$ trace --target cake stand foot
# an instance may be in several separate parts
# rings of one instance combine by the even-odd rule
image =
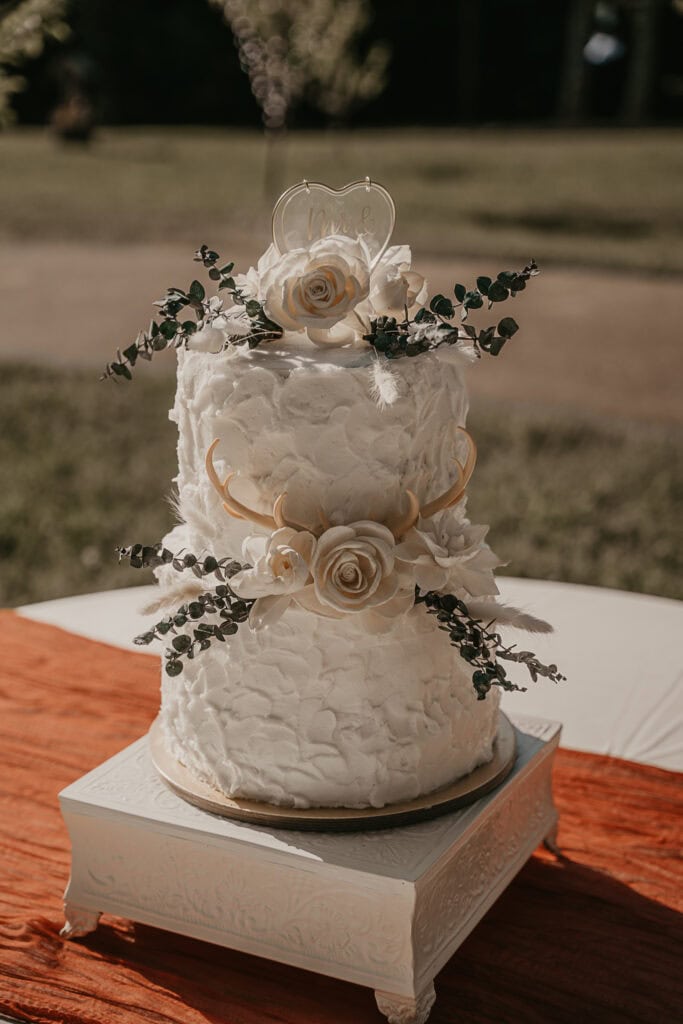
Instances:
[[[554,824],[545,837],[543,843],[546,849],[558,857],[562,856],[557,840],[558,840],[558,821],[556,820]]]
[[[433,983],[431,983],[415,997],[406,996],[379,991],[375,991],[375,996],[378,1008],[387,1019],[390,1024],[425,1024],[436,999],[436,995]]]
[[[82,937],[91,933],[96,929],[100,918],[100,912],[78,906],[67,899],[64,904],[65,923],[59,934],[64,938],[69,939]]]

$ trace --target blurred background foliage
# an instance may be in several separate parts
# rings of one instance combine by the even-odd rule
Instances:
[[[399,4],[388,0],[160,0],[0,0],[0,12],[25,8],[36,31],[33,8],[40,6],[45,38],[43,52],[20,55],[26,87],[12,102],[21,123],[44,123],[54,106],[56,89],[63,85],[63,63],[81,61],[85,84],[97,107],[98,119],[108,124],[255,124],[260,107],[241,68],[259,48],[271,51],[260,66],[289,98],[286,117],[290,127],[319,127],[333,120],[351,119],[354,126],[602,120],[606,122],[679,121],[683,112],[683,15],[680,0],[477,0],[447,3]],[[334,78],[345,68],[344,91],[354,79],[350,104],[340,106]],[[53,39],[50,26],[55,17],[68,27],[69,40]],[[357,70],[366,65],[370,75],[363,89]]]
[[[668,297],[683,273],[683,3],[678,0],[479,0],[411,5],[372,0],[0,0],[0,123],[15,126],[0,137],[0,474],[9,484],[0,489],[0,602],[9,605],[146,581],[118,567],[112,550],[119,543],[158,541],[172,521],[167,497],[176,468],[175,429],[165,417],[173,393],[172,359],[141,374],[130,387],[99,384],[89,345],[130,307],[159,297],[144,278],[130,282],[131,253],[150,261],[207,242],[242,265],[267,244],[270,209],[279,189],[305,177],[340,185],[369,173],[390,188],[398,207],[397,241],[408,240],[438,279],[466,260],[489,272],[536,257],[548,274],[572,267],[572,290],[557,309],[557,330],[542,342],[572,349],[572,322],[589,295],[602,301],[588,338],[597,352],[612,329],[613,311],[636,282],[656,282]],[[469,500],[472,517],[492,524],[491,542],[511,573],[682,596],[680,503],[683,490],[683,416],[662,415],[654,387],[636,419],[629,419],[629,394],[613,396],[624,417],[607,417],[584,399],[586,365],[561,390],[549,374],[544,403],[506,385],[476,401],[469,421],[482,453]],[[645,301],[620,357],[637,371],[667,359],[661,373],[675,377],[682,365],[669,362],[681,320]],[[95,310],[78,282],[78,269],[107,253],[106,303]],[[66,332],[81,317],[82,347],[55,367]],[[29,358],[17,340],[27,323],[43,349]],[[534,292],[524,299],[523,328],[534,324]]]
[[[93,373],[59,371],[8,364],[2,368],[0,415],[0,465],[12,466],[11,485],[0,490],[0,556],[6,563],[0,578],[0,602],[15,604],[153,581],[151,572],[132,573],[118,564],[113,550],[118,544],[157,543],[174,522],[168,498],[177,468],[175,426],[167,418],[175,381],[161,366],[129,385],[95,384]],[[608,586],[680,598],[683,564],[679,519],[683,490],[683,436],[669,427],[602,420],[502,401],[478,400],[467,421],[479,447],[479,463],[470,491],[469,511],[474,521],[491,523],[490,543],[500,558],[510,564],[502,573]]]

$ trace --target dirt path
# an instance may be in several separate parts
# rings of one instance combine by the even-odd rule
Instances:
[[[538,404],[562,406],[605,415],[656,421],[683,422],[683,404],[680,398],[683,365],[682,290],[680,281],[549,268],[513,304],[504,306],[521,324],[520,333],[497,360],[488,359],[470,375],[472,394]],[[185,245],[104,246],[57,243],[0,245],[0,358],[97,367],[110,359],[117,346],[124,347],[149,320],[152,300],[162,296],[168,284],[188,285],[195,269]],[[491,272],[484,260],[448,264],[418,257],[413,264],[429,278],[431,292],[449,293],[456,278],[468,284],[479,273]],[[244,247],[241,265],[246,268],[257,253]]]

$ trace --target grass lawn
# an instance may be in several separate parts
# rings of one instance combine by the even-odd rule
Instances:
[[[683,135],[672,129],[588,131],[412,130],[344,133],[292,133],[275,153],[283,188],[305,177],[339,185],[369,174],[390,188],[399,210],[396,237],[431,255],[492,257],[513,264],[533,256],[545,265],[555,262],[651,272],[683,272]],[[188,242],[193,248],[202,239],[226,252],[248,237],[265,238],[274,195],[264,197],[263,176],[266,143],[257,131],[152,128],[102,130],[91,148],[59,145],[44,131],[26,129],[0,135],[0,242],[47,238],[126,242],[159,240]]]
[[[142,375],[130,386],[97,383],[96,375],[5,365],[0,376],[0,478],[7,482],[0,492],[0,604],[13,605],[75,593],[148,582],[151,576],[118,567],[113,550],[118,543],[159,540],[173,520],[166,500],[176,468],[175,427],[166,420],[175,380],[157,373]],[[491,522],[491,546],[509,563],[510,574],[570,581],[683,597],[679,502],[683,496],[683,448],[680,433],[668,428],[567,419],[549,412],[529,412],[518,406],[480,403],[468,423],[480,447],[480,461],[470,488],[470,513],[475,521]]]

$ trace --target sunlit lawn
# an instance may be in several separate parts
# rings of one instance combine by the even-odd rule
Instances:
[[[395,237],[434,255],[494,257],[502,265],[527,260],[650,272],[683,272],[683,137],[669,130],[596,132],[408,131],[292,134],[277,152],[282,187],[305,177],[339,185],[368,174],[390,187],[400,212]],[[158,371],[121,386],[98,384],[95,374],[4,365],[0,377],[0,497],[0,603],[13,605],[73,593],[146,582],[147,577],[118,567],[112,551],[117,543],[159,540],[172,521],[166,497],[176,470],[175,433],[167,418],[174,380]],[[608,422],[500,403],[477,403],[470,420],[482,454],[470,493],[472,518],[492,524],[491,544],[509,564],[508,573],[682,596],[680,510],[683,487],[683,447],[680,429]],[[119,244],[151,241],[218,244],[235,252],[235,243],[266,239],[273,196],[264,196],[264,139],[256,132],[153,128],[104,130],[90,149],[59,146],[45,133],[33,129],[0,135],[0,242],[8,247],[48,239]]]
[[[399,224],[395,235],[432,254],[489,256],[524,261],[531,255],[542,261],[659,271],[683,271],[683,135],[672,130],[598,131],[443,130],[294,133],[275,149],[282,187],[305,177],[339,185],[368,174],[388,186],[398,204]],[[264,196],[265,144],[260,132],[171,128],[103,129],[90,149],[59,145],[43,131],[30,129],[0,135],[0,240],[55,239],[130,241],[218,239],[225,246],[231,235],[265,238],[273,195]]]
[[[0,492],[0,604],[11,605],[69,594],[149,582],[149,575],[118,566],[113,552],[116,544],[159,540],[173,520],[167,501],[176,469],[175,428],[166,418],[174,384],[172,377],[151,374],[128,385],[99,384],[93,374],[5,366],[0,377],[0,477],[5,483]],[[683,597],[680,507],[683,496],[683,448],[678,430],[560,417],[548,412],[527,412],[498,402],[480,403],[468,422],[481,450],[479,464],[470,488],[470,512],[475,521],[491,522],[491,545],[508,564],[505,573],[586,583]]]

